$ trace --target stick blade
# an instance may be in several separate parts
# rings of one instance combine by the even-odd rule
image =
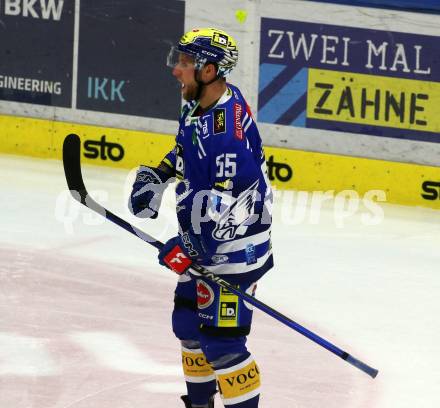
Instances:
[[[63,145],[63,163],[66,181],[69,189],[72,193],[75,192],[79,193],[82,201],[84,204],[87,194],[81,171],[81,144],[80,137],[73,133],[66,136]],[[74,194],[74,198],[77,199],[77,198]]]

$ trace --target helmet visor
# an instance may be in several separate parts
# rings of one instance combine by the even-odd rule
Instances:
[[[194,57],[179,50],[174,46],[172,46],[168,54],[167,59],[167,66],[171,68],[178,68],[182,69],[187,68],[194,67],[195,63]]]

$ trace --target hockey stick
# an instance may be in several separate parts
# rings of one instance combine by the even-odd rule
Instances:
[[[80,159],[81,155],[81,147],[79,135],[71,134],[66,137],[63,146],[63,162],[66,180],[70,191],[75,200],[86,206],[127,231],[152,245],[158,249],[162,248],[163,244],[151,236],[106,209],[91,198],[86,189],[82,176]],[[371,367],[314,333],[252,296],[242,291],[199,265],[193,264],[188,271],[195,276],[202,276],[206,279],[228,290],[267,314],[313,341],[359,369],[373,378],[377,376],[378,370]]]

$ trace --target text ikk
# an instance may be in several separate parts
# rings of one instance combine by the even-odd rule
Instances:
[[[125,102],[125,99],[122,93],[122,88],[126,85],[126,80],[118,81],[114,79],[94,77],[88,77],[87,94],[88,99],[102,99],[106,101],[114,101]]]

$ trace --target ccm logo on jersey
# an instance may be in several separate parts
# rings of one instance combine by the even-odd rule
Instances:
[[[234,107],[234,119],[235,133],[235,137],[240,140],[244,139],[243,138],[243,130],[241,120],[242,112],[243,110],[241,105],[235,102]]]
[[[183,274],[188,268],[192,264],[192,260],[186,256],[178,244],[164,257],[164,261],[168,267],[174,271],[179,274]]]

